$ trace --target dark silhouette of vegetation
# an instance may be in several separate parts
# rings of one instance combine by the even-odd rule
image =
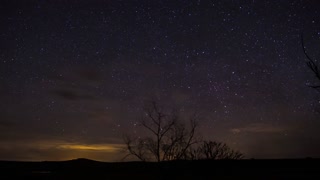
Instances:
[[[191,159],[199,160],[204,159],[209,160],[228,159],[241,159],[243,158],[243,154],[238,151],[236,151],[232,149],[224,143],[220,142],[210,141],[203,141],[197,148],[197,149],[191,151],[190,154]]]
[[[167,112],[164,108],[159,106],[154,100],[144,108],[144,116],[139,124],[150,133],[150,136],[143,138],[135,138],[133,139],[129,136],[125,136],[124,140],[128,151],[129,152],[128,156],[132,155],[143,161],[153,160],[160,161],[187,159],[186,155],[188,150],[192,145],[197,143],[198,141],[195,135],[196,128],[199,126],[197,124],[198,116],[195,114],[189,119],[190,125],[189,129],[181,120],[176,111]]]
[[[198,127],[199,116],[195,113],[189,117],[189,124],[188,128],[179,115],[176,110],[167,111],[156,102],[153,101],[147,104],[144,109],[144,115],[140,123],[141,127],[147,130],[149,136],[142,138],[133,138],[127,135],[123,138],[128,152],[124,159],[131,155],[142,161],[154,161],[161,162],[159,161],[180,160],[217,159],[240,159],[243,157],[241,153],[233,150],[224,143],[209,141],[201,141],[199,136],[196,136],[196,131]]]
[[[308,55],[306,51],[306,46],[305,48],[303,36],[301,33],[301,42],[304,54],[308,60],[307,63],[307,65],[312,71],[315,75],[315,76],[319,81],[320,83],[320,73],[319,66],[316,62],[316,60],[315,60]],[[310,85],[310,87],[317,89],[319,92],[320,90],[320,85]]]

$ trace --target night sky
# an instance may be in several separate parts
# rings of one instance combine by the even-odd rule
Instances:
[[[242,151],[246,158],[293,158],[320,157],[320,93],[307,86],[318,83],[313,73],[306,64],[307,59],[303,53],[300,36],[303,32],[305,45],[309,55],[315,59],[320,58],[320,2],[316,0],[269,1],[257,0],[225,0],[221,1],[211,0],[166,0],[77,1],[73,0],[31,1],[8,1],[0,1],[0,160],[64,160],[83,157],[103,161],[119,161],[123,156],[123,134],[139,135],[143,131],[138,124],[144,102],[150,99],[154,99],[168,107],[178,107],[183,115],[197,110],[201,115],[199,131],[205,139],[223,141],[233,148]]]

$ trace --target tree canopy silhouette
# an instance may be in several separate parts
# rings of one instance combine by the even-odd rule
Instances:
[[[189,147],[197,142],[195,135],[195,131],[197,127],[197,117],[195,113],[189,120],[191,126],[187,128],[185,124],[181,122],[180,118],[176,110],[168,111],[163,107],[159,106],[157,102],[153,101],[144,106],[144,115],[140,123],[143,128],[149,132],[149,136],[144,138],[135,138],[133,139],[129,136],[125,135],[125,143],[129,152],[128,156],[129,155],[133,155],[142,161],[151,160],[161,161],[168,160],[181,159],[185,158],[187,151]]]
[[[147,131],[147,137],[131,137],[128,135],[124,135],[124,140],[128,153],[123,159],[131,155],[142,161],[155,161],[184,160],[207,159],[239,159],[243,157],[241,153],[233,150],[224,143],[222,143],[211,141],[201,141],[201,137],[195,133],[198,127],[199,117],[197,113],[194,113],[188,118],[189,126],[186,125],[186,120],[183,119],[176,110],[169,110],[161,106],[155,101],[150,101],[144,108],[144,114],[140,122],[140,126]]]

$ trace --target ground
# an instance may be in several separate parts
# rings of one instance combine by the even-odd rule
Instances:
[[[94,161],[86,159],[77,159],[77,160],[54,162],[24,162],[0,161],[0,168],[5,179],[17,177],[19,178],[46,179],[64,179],[68,178],[87,179],[109,178],[126,179],[212,179],[216,178],[221,179],[233,179],[237,178],[254,179],[283,179],[285,178],[296,179],[294,178],[303,179],[309,178],[316,179],[320,179],[320,167],[316,166],[320,161],[320,159],[298,159],[276,160],[240,160],[202,161],[182,161],[155,163],[156,162],[130,162],[110,163]]]

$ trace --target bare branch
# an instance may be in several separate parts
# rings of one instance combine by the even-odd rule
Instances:
[[[154,131],[151,127],[149,127],[145,121],[142,121],[141,124],[143,126],[149,130],[154,134],[155,134],[157,137],[158,133]]]
[[[314,58],[312,58],[307,54],[305,44],[304,46],[303,34],[301,34],[301,41],[303,52],[307,58],[309,60],[306,62],[308,67],[312,70],[318,80],[320,80],[320,72],[318,66],[313,59]],[[320,88],[320,85],[317,85],[313,86],[309,86],[316,89]]]
[[[129,152],[130,153],[126,155],[123,159],[123,160],[129,156],[132,155],[136,157],[142,161],[146,161],[146,156],[145,158],[146,153],[144,152],[143,143],[144,142],[140,141],[133,140],[128,136],[124,136],[124,141],[127,147],[127,149]],[[135,143],[136,141],[136,145]]]

